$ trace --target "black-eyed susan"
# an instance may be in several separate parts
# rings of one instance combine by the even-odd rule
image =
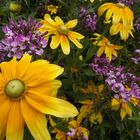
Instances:
[[[40,21],[42,25],[39,29],[41,33],[43,33],[47,32],[46,38],[47,40],[48,36],[52,35],[50,46],[52,49],[56,49],[59,45],[60,43],[63,52],[66,56],[67,55],[70,53],[70,45],[69,40],[75,44],[78,48],[83,48],[82,44],[78,42],[80,41],[79,40],[83,39],[84,37],[84,36],[77,32],[70,30],[73,28],[77,25],[78,22],[77,19],[68,21],[65,25],[63,21],[60,17],[56,16],[54,20],[47,14],[44,16],[44,20],[42,20]]]
[[[75,117],[78,113],[77,109],[73,105],[68,102],[61,99],[56,98],[58,88],[61,86],[61,81],[54,79],[58,76],[64,71],[59,65],[51,64],[47,61],[43,60],[38,60],[31,63],[31,56],[25,53],[20,61],[17,61],[15,57],[10,61],[1,63],[0,66],[1,71],[0,74],[0,140],[2,140],[6,135],[6,140],[22,140],[24,133],[24,124],[26,123],[27,126],[35,140],[51,140],[49,133],[47,129],[47,123],[46,119],[45,114],[49,114],[58,117]]]
[[[106,10],[106,21],[109,21],[112,17],[112,24],[114,24],[121,23],[125,25],[129,24],[133,25],[134,16],[133,12],[130,8],[126,6],[122,3],[116,3],[118,4],[110,3],[106,3],[102,5],[101,5],[98,10],[98,15],[101,16],[103,15]]]
[[[120,33],[121,40],[122,40],[126,41],[128,38],[130,34],[133,38],[134,37],[132,31],[134,31],[133,25],[132,27],[130,24],[126,25],[124,25],[121,23],[116,23],[118,24],[113,24],[110,28],[110,35],[115,35],[119,33]]]
[[[96,37],[92,38],[93,42],[93,45],[99,46],[100,47],[97,52],[97,56],[100,57],[104,52],[109,61],[113,60],[112,59],[112,55],[116,57],[118,56],[117,51],[115,50],[119,50],[123,48],[122,46],[112,44],[106,37],[103,37],[99,34],[95,33],[94,36]]]

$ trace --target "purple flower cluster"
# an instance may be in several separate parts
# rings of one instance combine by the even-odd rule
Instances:
[[[10,58],[11,58],[14,56],[16,56],[18,59],[22,57],[22,55],[26,52],[33,55],[37,55],[39,56],[43,54],[44,50],[45,47],[46,49],[47,43],[44,37],[38,30],[39,26],[40,28],[40,23],[36,22],[38,21],[33,21],[31,17],[26,20],[28,21],[21,19],[17,21],[14,21],[10,20],[8,25],[4,26],[2,29],[5,35],[4,40],[3,38],[0,42],[0,51],[1,55],[6,56]]]
[[[134,63],[136,64],[140,64],[140,49],[136,49],[134,53],[134,57],[131,58]]]
[[[94,32],[96,29],[97,19],[97,15],[95,13],[87,14],[86,9],[85,7],[82,7],[80,11],[79,17],[82,19],[82,22],[85,28],[89,31],[90,31]]]
[[[119,3],[122,3],[129,7],[130,7],[136,2],[138,1],[136,0],[118,0]]]
[[[101,75],[105,76],[105,81],[110,88],[115,94],[114,96],[115,98],[119,98],[121,97],[124,101],[128,101],[133,97],[138,98],[136,99],[140,100],[140,89],[138,85],[137,84],[138,81],[140,81],[140,79],[135,76],[131,73],[127,73],[124,71],[124,67],[120,66],[119,67],[115,67],[109,63],[107,59],[103,56],[104,57],[99,57],[95,56],[95,57],[90,65],[89,65],[92,69],[92,70]]]

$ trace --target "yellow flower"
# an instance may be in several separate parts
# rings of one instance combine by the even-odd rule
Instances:
[[[7,140],[22,140],[24,133],[24,127],[25,123],[33,136],[35,140],[51,140],[50,136],[46,126],[47,122],[44,114],[49,114],[58,117],[75,117],[78,113],[77,109],[73,105],[68,102],[61,99],[56,98],[58,88],[61,86],[61,81],[54,79],[58,76],[64,71],[61,67],[54,64],[50,64],[48,61],[42,60],[38,60],[31,63],[31,56],[25,53],[20,61],[17,61],[15,57],[10,61],[1,63],[0,66],[1,71],[0,74],[0,139],[2,140],[5,135]]]
[[[56,14],[58,9],[58,6],[50,5],[48,6],[46,6],[47,11],[52,15],[52,14]]]
[[[134,30],[133,25],[134,15],[132,10],[128,7],[121,3],[113,4],[115,3],[106,3],[102,5],[101,5],[98,10],[98,15],[101,17],[106,10],[106,14],[105,23],[110,23],[112,18],[112,25],[110,29],[110,33],[111,35],[115,35],[119,33],[120,31],[121,40],[127,41],[126,40],[128,39],[129,35],[130,34],[133,38],[132,30]]]
[[[112,110],[116,110],[115,111],[120,109],[120,113],[121,119],[122,121],[126,115],[131,116],[132,116],[132,110],[129,106],[127,102],[125,102],[121,99],[119,99],[113,98],[111,102]],[[134,105],[136,106],[138,104],[138,100],[135,98],[131,98],[129,102],[130,102]]]
[[[99,34],[95,33],[94,35],[97,37],[91,39],[95,41],[92,42],[94,43],[92,44],[100,47],[97,52],[97,56],[100,57],[104,52],[109,61],[113,60],[112,59],[112,55],[116,56],[115,57],[119,56],[117,55],[117,51],[115,50],[119,50],[123,48],[122,46],[111,44],[111,42],[105,37],[103,37]]]
[[[44,17],[44,20],[41,20],[42,25],[39,30],[40,30],[41,33],[43,33],[47,32],[46,38],[48,38],[48,36],[52,35],[50,46],[52,49],[56,49],[59,45],[60,43],[63,52],[66,56],[67,55],[70,53],[70,45],[69,40],[75,44],[78,48],[83,48],[82,44],[79,43],[79,39],[80,40],[84,38],[84,36],[78,33],[71,30],[73,28],[77,25],[78,22],[77,19],[68,21],[65,25],[63,21],[60,17],[56,16],[54,21],[47,13]]]
[[[126,25],[124,25],[121,23],[116,23],[118,24],[113,24],[110,29],[110,35],[113,35],[111,36],[118,34],[120,31],[120,35],[121,39],[122,40],[126,41],[128,39],[129,35],[129,34],[133,37],[134,37],[132,31],[133,30],[134,31],[133,25],[132,27],[130,24]]]
[[[133,25],[134,15],[131,9],[123,4],[121,3],[113,4],[115,3],[106,3],[102,5],[101,5],[98,10],[98,15],[101,16],[102,16],[105,11],[106,11],[106,21],[109,21],[112,17],[112,23],[114,24],[121,23],[125,25],[129,24]]]

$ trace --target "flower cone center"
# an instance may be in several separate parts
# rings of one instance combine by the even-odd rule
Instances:
[[[117,6],[120,8],[124,8],[126,6],[122,3],[117,3]]]
[[[25,88],[25,87],[24,83],[20,80],[16,79],[9,81],[6,86],[5,89],[5,93],[6,91],[7,96],[14,98],[20,97],[24,92]]]
[[[62,34],[66,34],[65,35],[69,32],[69,29],[66,27],[68,26],[63,25],[59,25],[58,28],[58,32]]]

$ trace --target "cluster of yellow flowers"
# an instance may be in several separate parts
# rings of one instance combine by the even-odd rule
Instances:
[[[102,5],[101,5],[98,10],[98,15],[101,16],[102,16],[105,11],[107,11],[106,14],[106,18],[105,18],[107,23],[112,21],[112,25],[110,29],[110,33],[111,35],[115,35],[119,33],[120,33],[120,36],[122,40],[126,41],[128,39],[129,35],[130,34],[133,38],[133,34],[132,31],[134,30],[133,25],[134,16],[132,10],[128,7],[121,3],[113,4],[115,3],[106,3]]]

